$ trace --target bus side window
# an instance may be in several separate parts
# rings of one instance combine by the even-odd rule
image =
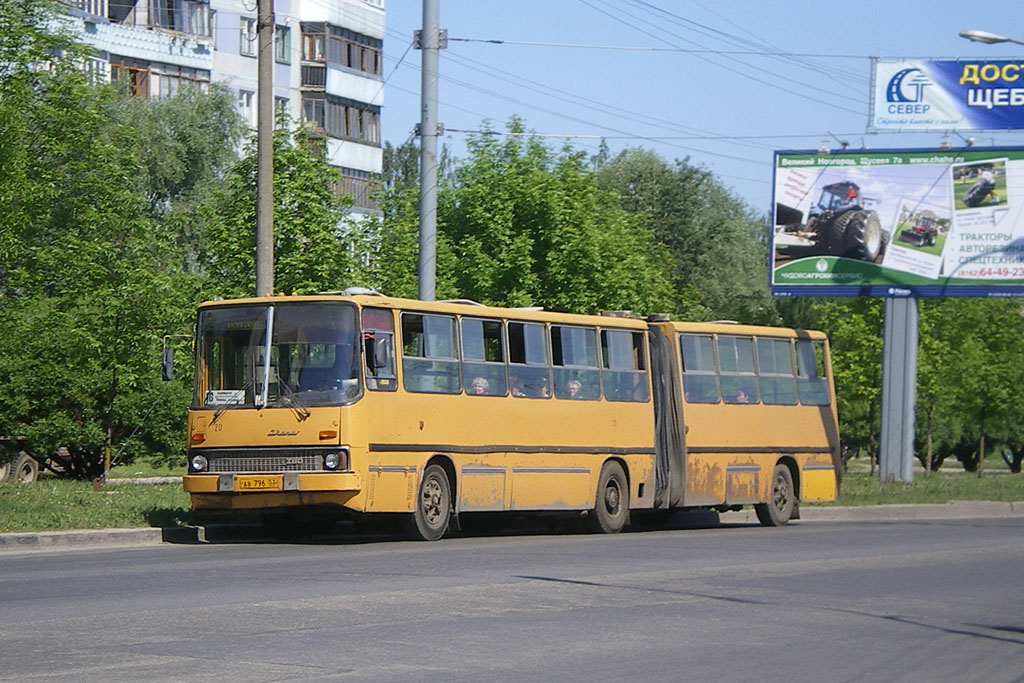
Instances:
[[[784,405],[793,405],[797,403],[796,385],[792,349],[792,345],[789,339],[776,339],[760,337],[756,341],[758,369],[762,401],[767,404]]]
[[[600,385],[596,345],[596,330],[591,328],[552,325],[551,332],[555,393],[557,398],[580,400],[597,400],[600,396]]]
[[[547,347],[547,333],[543,323],[509,322],[507,326],[507,332],[509,348],[509,373],[510,393],[515,397],[546,398],[550,397],[550,386]]]
[[[402,313],[403,381],[406,390],[415,393],[459,393],[461,389],[459,378],[459,366],[456,348],[455,317],[446,315],[410,313]]]
[[[718,379],[714,357],[712,336],[703,334],[680,334],[680,343],[682,359],[684,395],[686,402],[697,403],[718,403],[720,399]]]
[[[394,330],[392,313],[385,309],[364,308],[362,312],[363,356],[367,389],[379,391],[395,391],[397,387],[394,350]]]
[[[503,396],[507,394],[506,370],[501,321],[466,318],[462,318],[460,322],[462,350],[462,369],[463,385],[467,394],[474,395]]]
[[[757,378],[754,373],[753,352],[753,338],[721,335],[717,339],[717,345],[722,396],[725,403],[746,404],[759,402]]]
[[[822,406],[830,403],[824,356],[824,345],[822,341],[797,340],[796,345],[798,389],[801,404]]]
[[[643,339],[643,334],[639,332],[620,330],[601,330],[602,375],[605,398],[612,401],[625,401],[646,402],[649,398]]]

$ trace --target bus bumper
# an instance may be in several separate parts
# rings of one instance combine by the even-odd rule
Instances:
[[[323,504],[345,506],[361,492],[361,478],[356,472],[333,473],[238,474],[184,475],[182,488],[191,495],[193,509],[251,509],[267,507],[286,507]]]

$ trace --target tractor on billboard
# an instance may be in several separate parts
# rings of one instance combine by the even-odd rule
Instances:
[[[935,245],[937,241],[939,232],[939,223],[935,214],[930,211],[924,211],[914,215],[913,226],[899,233],[898,239],[914,246],[918,247]]]
[[[850,180],[824,185],[819,201],[809,209],[806,224],[800,210],[778,203],[776,209],[775,247],[793,247],[805,249],[805,253],[838,255],[873,262],[884,252],[888,238],[875,211],[870,208],[878,201],[863,196],[859,186]]]

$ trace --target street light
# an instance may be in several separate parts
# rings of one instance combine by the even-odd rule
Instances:
[[[1014,39],[979,30],[964,30],[959,33],[960,37],[976,42],[990,44],[994,44],[1006,42],[1014,43],[1024,45],[1024,41]]]

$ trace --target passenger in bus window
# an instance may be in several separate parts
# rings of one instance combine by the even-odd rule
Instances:
[[[567,394],[568,398],[572,399],[581,398],[583,397],[580,394],[582,388],[582,384],[577,380],[571,380],[566,384]]]
[[[512,385],[511,390],[512,396],[517,397],[525,397],[526,395],[524,384],[521,380],[515,380]]]
[[[488,392],[490,383],[485,377],[475,377],[471,383],[471,393],[475,395],[486,395]]]
[[[740,388],[736,393],[735,397],[733,402],[743,404],[750,403],[750,397],[748,393],[744,389]]]

